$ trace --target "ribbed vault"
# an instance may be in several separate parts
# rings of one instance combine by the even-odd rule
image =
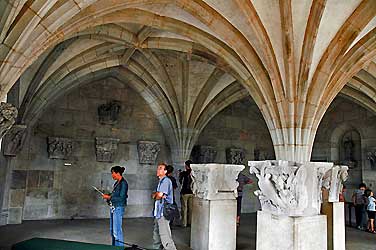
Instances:
[[[375,110],[375,65],[373,61],[376,55],[376,0],[350,0],[345,2],[334,0],[288,0],[284,1],[242,0],[183,0],[179,1],[167,0],[142,1],[138,0],[113,0],[110,5],[107,0],[30,0],[26,1],[8,0],[3,2],[0,39],[0,92],[3,97],[26,69],[40,58],[46,56],[45,63],[41,63],[39,74],[30,83],[21,110],[25,123],[40,111],[63,90],[73,86],[79,81],[99,76],[107,72],[120,80],[132,82],[136,88],[152,106],[154,111],[164,117],[160,121],[166,131],[173,131],[175,144],[171,142],[182,157],[187,155],[198,132],[219,109],[247,94],[251,95],[262,112],[272,137],[277,158],[300,161],[309,160],[317,128],[326,110],[339,91],[371,110]],[[171,73],[175,66],[182,74],[178,77]],[[202,81],[191,82],[192,76],[202,76]],[[163,58],[168,58],[170,63],[163,63]]]

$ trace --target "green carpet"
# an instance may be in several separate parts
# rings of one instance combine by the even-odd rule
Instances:
[[[32,239],[20,242],[12,246],[12,250],[123,250],[123,247],[116,247],[108,245],[95,244],[76,242],[72,241],[60,240],[40,238],[32,238]]]

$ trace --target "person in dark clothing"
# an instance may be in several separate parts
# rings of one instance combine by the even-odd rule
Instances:
[[[185,170],[179,174],[179,181],[182,186],[181,188],[181,192],[182,214],[182,221],[183,227],[187,227],[186,226],[191,224],[192,211],[193,201],[193,193],[191,187],[192,181],[190,164],[192,164],[192,160],[187,160],[185,163]]]
[[[172,165],[167,165],[166,168],[167,171],[166,176],[171,180],[173,189],[173,196],[174,204],[176,204],[175,195],[175,190],[176,190],[178,186],[176,178],[173,175],[173,173],[174,169]],[[178,222],[180,218],[174,218],[170,220],[170,225],[179,224],[179,222]],[[174,220],[177,219],[178,221]]]
[[[112,239],[112,246],[124,246],[124,239],[122,229],[122,221],[125,210],[127,204],[128,192],[128,184],[122,175],[125,169],[125,167],[115,166],[111,168],[112,178],[117,181],[114,184],[112,194],[103,194],[103,198],[111,202],[113,207],[110,211],[110,232]]]
[[[354,203],[355,209],[356,225],[358,229],[363,230],[364,230],[364,226],[363,223],[366,211],[365,207],[366,201],[366,200],[364,197],[364,192],[366,189],[366,185],[365,183],[361,183],[359,186],[359,189],[355,190],[352,197],[353,205]]]

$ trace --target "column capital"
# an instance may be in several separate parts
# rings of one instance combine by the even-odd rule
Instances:
[[[239,173],[246,167],[243,165],[219,164],[191,164],[192,171],[193,187],[193,193],[199,198],[209,200],[216,200],[235,199],[237,196],[237,191],[238,183],[236,180]]]

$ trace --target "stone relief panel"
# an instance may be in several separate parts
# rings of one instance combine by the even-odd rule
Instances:
[[[74,144],[72,139],[59,137],[48,137],[48,154],[50,159],[69,159],[72,155],[74,147],[73,144]]]
[[[99,162],[114,162],[115,157],[117,152],[118,146],[120,139],[112,138],[103,138],[97,137],[95,138],[96,146],[96,160]]]
[[[236,164],[240,165],[244,163],[243,162],[245,158],[245,154],[243,149],[237,148],[230,148],[226,149],[226,162],[229,164]]]
[[[120,110],[121,109],[120,102],[116,101],[112,101],[105,104],[100,105],[98,108],[98,113],[99,123],[103,125],[113,125],[117,123],[118,121]]]
[[[323,187],[329,190],[329,202],[339,202],[339,195],[342,191],[343,183],[347,180],[348,176],[348,166],[339,166],[337,165],[328,170],[325,174],[323,178]]]
[[[139,163],[142,164],[155,164],[159,153],[161,148],[159,143],[154,141],[138,141],[137,150],[138,148]]]
[[[236,180],[240,172],[244,169],[244,165],[218,164],[191,164],[192,172],[192,180],[193,178],[192,190],[195,196],[202,199],[211,200],[236,199],[237,195],[237,191],[238,183]]]
[[[372,150],[369,150],[367,153],[367,160],[369,164],[370,168],[370,169],[375,170],[376,170],[376,149]]]
[[[3,152],[5,156],[16,156],[18,152],[22,149],[22,146],[25,140],[26,135],[27,127],[26,125],[14,125],[9,131],[6,136],[6,144]]]
[[[15,120],[18,114],[17,108],[15,107],[11,104],[3,102],[1,102],[0,105],[0,138],[2,138],[12,126],[15,122]]]
[[[319,214],[321,205],[321,194],[322,180],[325,174],[333,165],[333,163],[328,163],[308,162],[303,164],[287,161],[271,161],[249,161],[250,173],[255,174],[258,179],[258,184],[259,190],[255,191],[255,195],[259,198],[261,204],[262,210],[276,215],[299,216],[310,216]]]
[[[214,147],[210,146],[201,145],[197,145],[193,147],[192,152],[192,156],[193,162],[198,163],[211,163],[215,162],[215,157],[216,159],[217,152]]]

